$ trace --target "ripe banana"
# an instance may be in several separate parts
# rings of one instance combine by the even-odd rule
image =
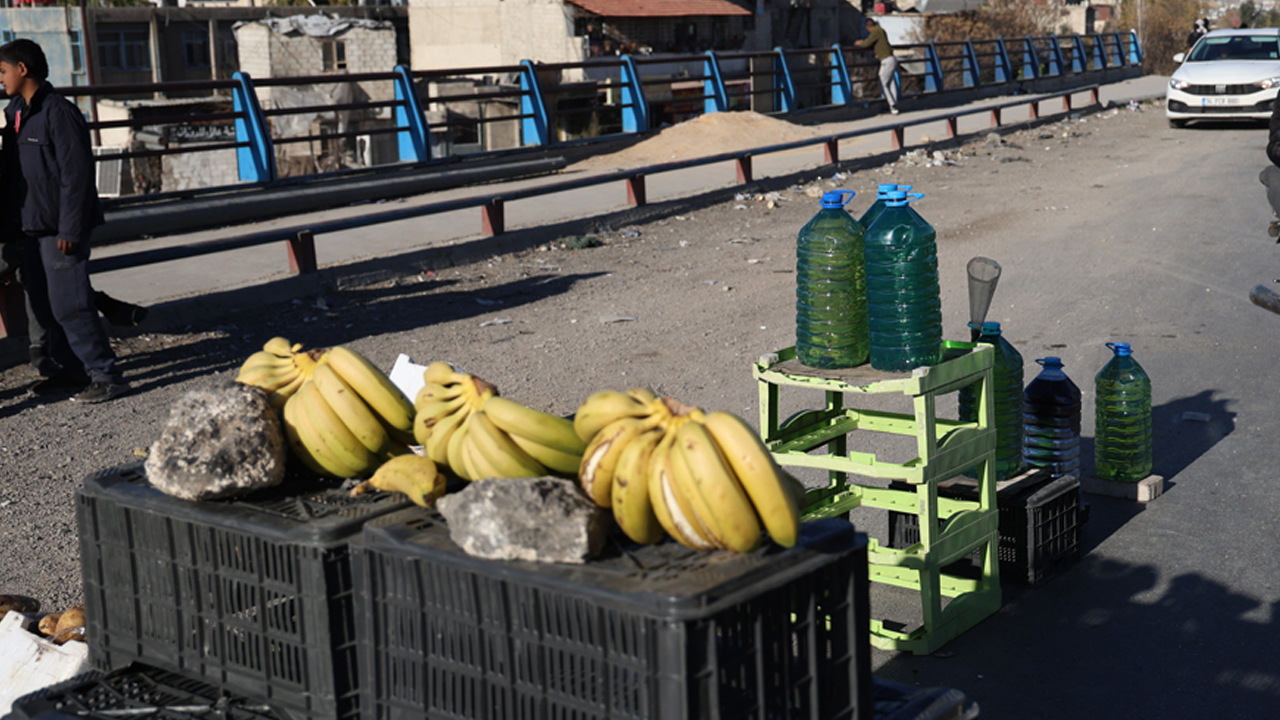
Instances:
[[[447,385],[427,382],[419,391],[415,399],[415,412],[421,412],[423,408],[435,403],[449,403],[458,399],[464,402],[468,399],[463,396],[465,387],[461,384]]]
[[[657,400],[657,395],[652,391],[646,388],[633,388],[626,391],[627,395],[645,404],[649,404]]]
[[[696,529],[701,531],[701,537],[718,549],[729,549],[723,533],[698,489],[687,460],[680,451],[678,437],[669,451],[670,483],[672,492],[680,508],[685,511],[685,516]]]
[[[297,399],[301,402],[297,410],[304,417],[301,437],[311,451],[315,452],[313,445],[317,440],[324,445],[322,450],[347,468],[347,473],[339,477],[358,477],[366,474],[380,464],[380,460],[363,445],[321,395],[313,382],[307,382],[298,390]],[[308,421],[315,437],[310,438],[305,430]]]
[[[414,503],[423,507],[433,506],[436,500],[445,493],[446,478],[438,470],[435,463],[426,457],[410,453],[392,459],[382,465],[369,480],[362,483],[350,492],[353,497],[374,489],[405,494]]]
[[[412,435],[414,412],[413,405],[385,374],[360,354],[347,348],[339,346],[330,349],[325,361],[341,378],[345,380],[386,425],[403,433]]]
[[[272,408],[278,412],[282,410],[285,404],[288,400],[301,386],[308,378],[300,372],[299,372],[294,379],[287,384],[269,393],[267,399]]]
[[[470,414],[469,412],[451,435],[448,440],[445,452],[450,469],[463,480],[475,480],[474,474],[468,469],[461,449],[469,428]]]
[[[589,443],[601,429],[619,419],[645,417],[651,413],[650,405],[621,392],[611,390],[598,392],[588,397],[578,408],[574,418],[574,429],[580,439],[585,443]]]
[[[687,464],[691,480],[710,514],[704,518],[709,526],[716,530],[715,537],[732,550],[742,553],[749,552],[758,546],[761,540],[761,525],[751,501],[722,455],[715,442],[702,424],[690,421],[678,429],[672,462],[678,462],[678,457],[683,457]],[[698,510],[703,508],[694,503]]]
[[[617,462],[626,446],[636,436],[656,425],[646,418],[622,417],[609,424],[596,433],[584,451],[578,477],[580,485],[587,495],[601,507],[610,508],[611,504],[612,479]]]
[[[469,427],[458,447],[458,451],[470,481],[478,481],[498,477],[500,472],[489,463],[487,459],[479,450],[472,435],[473,430]]]
[[[314,350],[303,353],[301,344],[290,345],[287,339],[276,337],[268,341],[262,350],[251,355],[242,365],[236,378],[237,382],[260,387],[268,392],[268,399],[273,408],[280,412],[290,396],[299,389],[302,383],[309,379],[317,364],[324,356],[323,351]]]
[[[512,441],[510,437],[495,425],[483,409],[471,414],[469,418],[469,435],[477,454],[483,457],[484,467],[493,471],[492,477],[506,478],[539,477],[547,474],[547,470]]]
[[[555,449],[515,434],[509,434],[512,441],[552,473],[573,479],[577,478],[582,459],[581,453],[572,454]]]
[[[441,361],[436,361],[429,364],[424,372],[424,380],[428,383],[436,383],[442,385],[458,384],[466,375],[458,372],[448,363]]]
[[[375,455],[383,454],[389,451],[394,443],[371,409],[356,393],[349,384],[334,371],[331,364],[327,363],[316,368],[311,381],[323,399],[333,410],[341,421],[360,442],[366,448]]]
[[[666,531],[679,542],[689,548],[700,551],[707,551],[717,549],[703,534],[690,518],[691,511],[676,494],[672,474],[671,449],[675,439],[674,433],[668,427],[666,436],[652,454],[649,472],[649,488],[656,515]]]
[[[486,400],[482,409],[497,427],[511,435],[523,437],[545,446],[570,454],[581,454],[586,447],[586,443],[578,437],[572,421],[530,408],[505,398],[495,395]]]
[[[619,459],[613,475],[611,501],[615,520],[626,535],[639,544],[654,544],[664,536],[663,528],[656,515],[650,499],[648,473],[652,453],[666,435],[660,427],[645,432],[628,443]]]
[[[321,475],[329,475],[329,471],[313,459],[300,437],[298,427],[299,422],[296,415],[297,409],[297,403],[286,402],[282,408],[283,422],[283,428],[286,440],[294,458],[301,462],[310,470]]]
[[[723,412],[713,412],[706,415],[703,426],[720,451],[748,497],[765,528],[776,543],[784,547],[793,547],[799,537],[800,511],[791,487],[785,484],[782,472],[755,432],[735,415]]]
[[[272,338],[265,343],[263,347],[264,351],[283,358],[291,356],[301,350],[301,346],[296,346],[290,343],[287,339],[277,336]]]
[[[287,423],[292,426],[296,442],[293,446],[297,457],[312,470],[326,476],[340,478],[352,477],[354,473],[353,469],[334,456],[314,426],[310,409],[300,389],[285,406],[285,414],[292,417]]]
[[[461,412],[455,412],[445,416],[429,427],[419,424],[415,419],[415,435],[426,450],[428,457],[438,464],[445,467],[452,467],[447,451],[448,444],[452,436],[467,417],[467,413]],[[423,435],[418,434],[418,427],[423,427]]]

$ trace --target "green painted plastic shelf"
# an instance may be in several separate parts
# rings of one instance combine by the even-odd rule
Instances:
[[[887,548],[873,538],[869,546],[870,580],[919,592],[923,621],[917,625],[872,619],[872,643],[878,647],[928,655],[997,610],[1001,601],[997,555],[997,512],[994,475],[994,430],[991,393],[993,350],[988,346],[946,341],[941,363],[906,373],[888,373],[865,366],[827,371],[800,365],[793,347],[763,356],[752,370],[760,386],[761,437],[780,465],[828,470],[829,486],[808,491],[804,513],[805,520],[843,515],[857,506],[915,514],[919,516],[920,542],[904,549]],[[918,455],[905,463],[885,462],[872,453],[849,450],[849,441],[862,435],[854,431],[888,433],[915,437]],[[936,398],[975,383],[980,384],[979,421],[974,423],[936,417]],[[798,412],[783,422],[779,410],[782,387],[820,390],[825,396],[825,407]],[[912,413],[894,413],[846,406],[846,396],[900,394],[912,398]],[[976,502],[938,497],[936,484],[976,468],[979,492]],[[977,579],[949,575],[941,569],[976,550],[983,556],[983,575]],[[915,490],[898,490],[852,482],[849,476],[906,481]]]

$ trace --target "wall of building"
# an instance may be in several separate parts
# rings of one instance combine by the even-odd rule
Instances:
[[[239,182],[238,169],[235,149],[174,154],[162,156],[162,188],[164,192],[179,191],[233,185]]]
[[[583,39],[574,36],[574,10],[561,0],[409,0],[409,29],[412,69],[420,70],[481,66],[511,65],[527,59],[548,63],[579,62],[585,57]]]
[[[49,66],[49,81],[56,87],[67,87],[89,84],[89,79],[86,37],[80,9],[76,7],[48,7],[44,8],[0,8],[0,40],[5,41],[18,38],[30,39],[39,44],[45,53]],[[87,113],[89,107],[87,98],[77,101]]]

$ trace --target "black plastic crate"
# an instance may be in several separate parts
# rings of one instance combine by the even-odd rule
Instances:
[[[357,718],[359,698],[353,591],[347,541],[369,519],[409,506],[403,496],[378,493],[351,498],[333,483],[314,478],[291,478],[281,485],[234,501],[190,502],[165,495],[148,484],[140,463],[90,476],[76,497],[90,658],[95,669],[110,670],[138,661],[201,678],[221,688],[263,700],[299,718]]]
[[[1055,478],[1046,470],[1033,470],[997,490],[998,522],[998,557],[1001,567],[1001,581],[1030,586],[1039,585],[1077,562],[1080,557],[1081,528],[1087,519],[1087,507],[1082,508],[1079,482],[1074,474]],[[919,542],[919,518],[916,514],[889,512],[889,547],[904,548]],[[971,481],[939,484],[938,496],[966,500],[977,500],[976,486]],[[949,572],[965,574],[965,564],[980,568],[981,558],[975,555],[950,567]],[[891,486],[905,489],[913,486],[895,482]]]
[[[843,520],[806,523],[797,548],[765,547],[749,555],[692,552],[670,541],[654,546],[618,545],[606,556],[581,566],[476,559],[454,546],[438,513],[412,508],[370,522],[351,548],[356,582],[362,676],[362,710],[365,720],[500,718],[507,720],[687,718],[736,720],[751,717],[855,720],[872,718],[866,538]]]
[[[205,682],[142,664],[134,664],[106,674],[93,671],[22,697],[15,701],[6,720],[116,720],[122,718],[146,718],[150,720],[191,720],[215,718],[219,720],[286,720],[263,702],[229,694]]]
[[[969,699],[960,691],[943,687],[919,688],[889,681],[876,677],[873,681],[873,692],[876,720],[976,720],[979,716],[978,704]]]

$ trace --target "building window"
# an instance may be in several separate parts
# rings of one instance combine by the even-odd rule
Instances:
[[[100,67],[105,71],[116,72],[149,71],[151,67],[148,38],[146,30],[122,31],[101,31],[97,33]]]
[[[0,30],[0,43],[7,43],[12,42],[15,38],[15,31],[8,29]]]
[[[72,69],[73,74],[85,74],[84,48],[82,31],[78,29],[73,29],[69,31],[69,37],[71,53]]]
[[[193,30],[185,30],[183,34],[183,43],[185,64],[188,69],[210,69],[209,46],[209,36],[207,31]]]
[[[322,66],[324,72],[332,72],[343,71],[347,69],[347,63],[345,51],[345,40],[321,40],[322,58]]]

